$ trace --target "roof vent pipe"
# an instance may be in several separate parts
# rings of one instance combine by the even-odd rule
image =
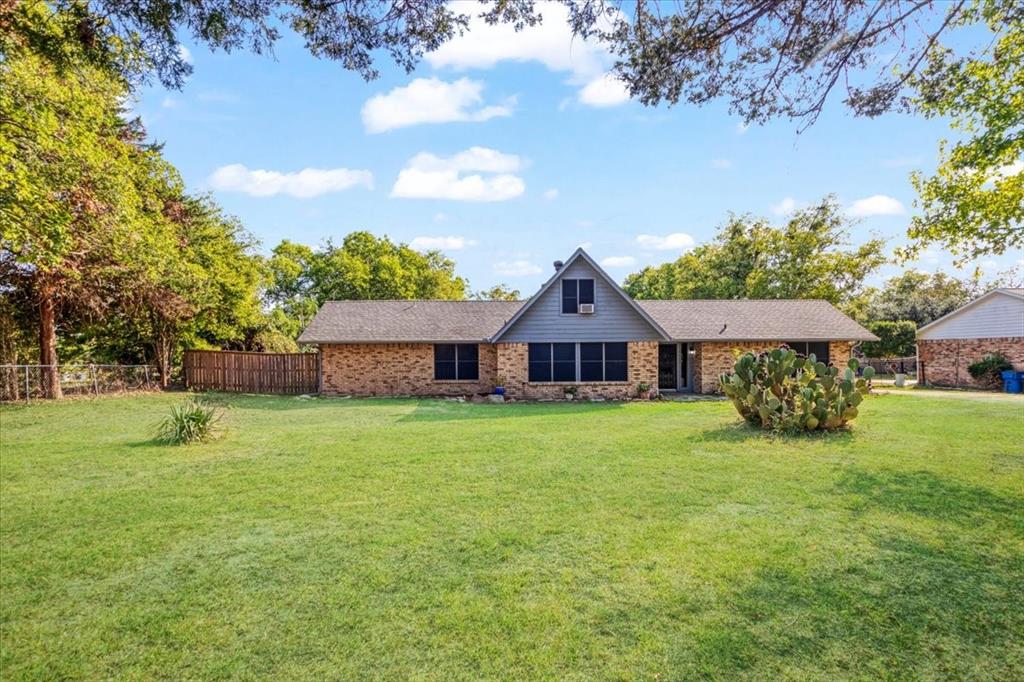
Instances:
[[[553,264],[555,271],[560,271],[564,264],[562,260],[555,260]]]

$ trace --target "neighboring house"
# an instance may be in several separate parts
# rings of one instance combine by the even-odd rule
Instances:
[[[732,369],[735,349],[760,351],[786,343],[803,353],[812,352],[821,360],[845,365],[856,342],[877,338],[824,300],[632,300],[583,250],[579,248],[528,301],[333,301],[325,303],[298,341],[321,347],[321,392],[326,395],[454,395],[492,392],[500,379],[510,397],[530,399],[561,398],[567,385],[575,385],[583,398],[627,399],[636,396],[640,383],[666,391],[716,393],[719,374]]]
[[[926,384],[952,386],[977,386],[966,367],[988,354],[1001,353],[1019,370],[1024,370],[1024,288],[998,288],[987,293],[941,318],[921,327],[917,333],[918,381]]]

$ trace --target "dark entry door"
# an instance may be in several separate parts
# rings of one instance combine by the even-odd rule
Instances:
[[[661,390],[677,390],[677,344],[660,344],[658,355],[658,388]]]

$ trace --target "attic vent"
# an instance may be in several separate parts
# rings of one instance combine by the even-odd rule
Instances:
[[[595,310],[595,304],[591,303],[580,303],[579,306],[579,314],[594,314]]]

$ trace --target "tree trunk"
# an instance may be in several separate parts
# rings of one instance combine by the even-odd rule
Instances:
[[[154,359],[157,365],[160,375],[159,383],[161,388],[168,388],[176,340],[176,331],[172,325],[166,323],[154,314],[151,318],[152,323],[153,345]]]
[[[156,360],[160,375],[160,386],[164,389],[168,387],[171,370],[171,362],[172,344],[171,340],[162,335],[158,339],[156,345]]]
[[[55,308],[52,296],[49,292],[42,292],[39,307],[39,332],[40,364],[44,366],[41,373],[43,397],[57,399],[62,398],[62,391],[58,366],[57,343],[55,324]]]

